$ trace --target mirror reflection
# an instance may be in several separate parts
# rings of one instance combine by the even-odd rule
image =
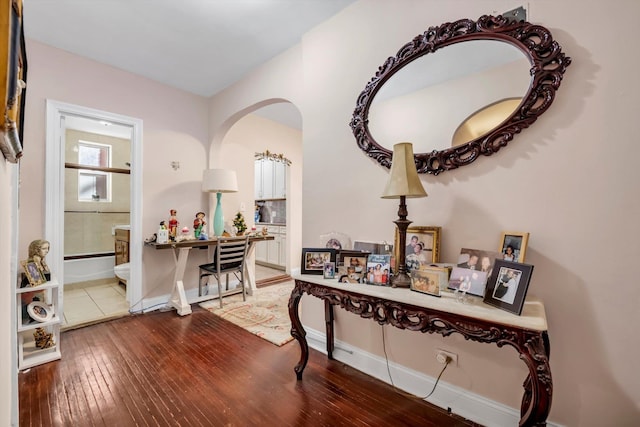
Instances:
[[[530,88],[531,81],[529,60],[521,50],[511,44],[496,40],[474,40],[452,45],[431,54],[422,56],[402,68],[384,83],[372,101],[369,113],[369,128],[371,135],[382,147],[392,150],[393,145],[401,141],[412,141],[416,153],[440,150],[463,144],[488,133],[509,117],[518,107]]]

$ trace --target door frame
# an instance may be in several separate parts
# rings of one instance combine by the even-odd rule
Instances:
[[[127,284],[127,298],[131,312],[142,311],[142,165],[142,142],[143,120],[91,108],[46,99],[46,148],[45,171],[45,239],[50,242],[50,251],[48,255],[48,263],[60,278],[64,277],[64,170],[64,160],[65,150],[62,132],[63,116],[77,116],[91,119],[107,121],[132,127],[131,148],[130,243],[130,279]],[[63,311],[64,298],[60,298],[61,312]]]

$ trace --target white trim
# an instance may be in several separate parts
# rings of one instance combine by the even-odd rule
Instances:
[[[142,147],[143,143],[142,136],[143,121],[139,119],[94,109],[47,99],[46,106],[45,215],[45,239],[50,240],[51,246],[48,258],[48,264],[58,277],[64,277],[63,255],[62,251],[64,238],[64,207],[62,203],[64,199],[64,170],[61,166],[64,160],[64,147],[62,143],[61,124],[66,115],[78,116],[108,121],[132,127],[131,146],[131,196],[130,215],[131,219],[130,242],[131,279],[127,287],[127,300],[131,303],[130,311],[140,311],[142,307],[142,202],[143,197],[142,184]],[[59,306],[63,311],[63,300]]]
[[[11,341],[11,426],[17,426],[19,421],[18,380],[18,353],[17,308],[15,290],[17,285],[18,271],[18,259],[19,237],[18,233],[19,225],[19,166],[13,166],[6,162],[7,168],[10,168],[11,192],[11,211],[10,209],[11,223],[10,232],[11,242],[10,277],[13,283],[9,286],[11,297]]]
[[[483,425],[495,427],[511,427],[518,424],[520,420],[520,414],[519,409],[512,408],[459,387],[447,383],[441,379],[438,383],[435,391],[427,401],[446,410],[450,408],[453,413]],[[333,355],[334,359],[391,385],[385,359],[344,342],[335,339]],[[395,387],[417,396],[428,394],[433,389],[436,379],[422,373],[389,361],[389,368]],[[307,334],[308,346],[326,355],[326,335],[314,329],[303,326]],[[547,421],[547,427],[562,427],[561,425]],[[525,390],[518,390],[519,394]]]

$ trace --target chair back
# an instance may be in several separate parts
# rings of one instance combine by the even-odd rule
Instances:
[[[244,239],[232,238],[219,238],[216,248],[215,262],[218,274],[222,274],[237,271],[241,273],[244,271],[244,266],[249,245],[249,238],[247,235]]]

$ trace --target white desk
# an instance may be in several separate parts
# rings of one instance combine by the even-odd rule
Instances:
[[[169,303],[170,306],[176,308],[178,314],[182,316],[187,315],[192,313],[191,307],[186,297],[183,280],[189,254],[193,248],[207,247],[216,246],[218,242],[216,238],[207,240],[192,240],[162,244],[154,242],[145,244],[159,249],[173,249],[175,269],[173,282],[174,286]],[[244,274],[247,293],[251,296],[256,288],[255,281],[255,269],[247,267],[252,264],[255,255],[255,242],[270,240],[274,240],[273,236],[253,236],[249,238],[250,243],[245,264],[245,269]],[[195,302],[205,301],[212,298],[212,296],[206,296]],[[238,237],[239,241],[244,237]]]

